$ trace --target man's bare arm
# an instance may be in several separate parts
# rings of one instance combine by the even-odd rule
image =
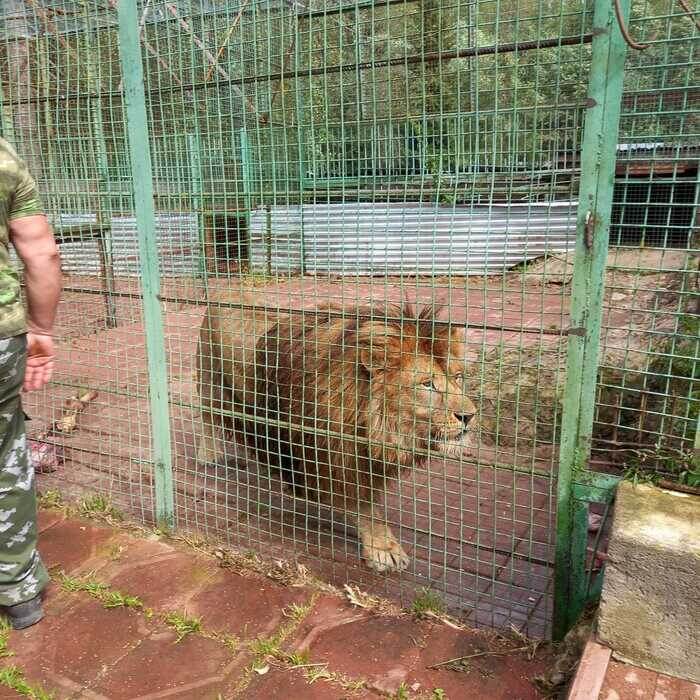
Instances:
[[[55,352],[52,334],[62,283],[59,251],[54,238],[52,229],[44,215],[31,215],[16,218],[10,221],[10,238],[19,256],[23,260],[27,307],[27,354],[26,369],[23,388],[27,391],[39,390],[51,379],[54,365]]]
[[[54,238],[53,231],[45,215],[33,215],[10,220],[10,239],[23,263],[25,270],[24,274],[26,293],[28,324],[29,332],[41,335],[52,335],[53,327],[62,284],[59,250]]]

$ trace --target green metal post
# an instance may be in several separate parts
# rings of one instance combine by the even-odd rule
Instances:
[[[166,355],[164,342],[163,321],[160,304],[160,277],[156,238],[152,171],[141,52],[140,47],[136,0],[122,0],[118,3],[119,45],[125,99],[129,150],[142,275],[142,287],[148,366],[156,504],[155,511],[157,521],[169,528],[174,524],[174,505]]]
[[[36,57],[38,78],[41,91],[41,97],[44,101],[43,108],[44,125],[45,133],[44,150],[48,171],[45,175],[45,182],[50,182],[58,171],[54,146],[55,138],[55,133],[51,111],[50,89],[49,64],[48,54],[50,45],[48,36],[36,39],[37,50]]]
[[[98,176],[98,193],[97,242],[100,255],[100,263],[102,272],[106,313],[106,324],[108,328],[115,328],[117,324],[117,313],[115,299],[115,286],[113,268],[111,225],[111,209],[108,156],[104,132],[103,113],[99,75],[96,69],[94,51],[86,50],[89,86],[89,90],[98,96],[89,99],[89,106],[95,150],[96,167]]]
[[[265,236],[266,256],[267,272],[268,276],[272,277],[272,218],[270,205],[269,204],[265,206],[266,214],[266,232]]]
[[[297,134],[298,172],[299,184],[300,258],[301,262],[300,269],[301,275],[305,274],[305,248],[303,219],[304,203],[304,192],[306,184],[306,145],[304,133],[304,100],[301,89],[301,79],[297,76],[301,68],[301,45],[300,18],[297,14],[294,25],[296,33],[295,40],[295,71],[297,75],[294,79],[295,93],[295,103]]]
[[[208,281],[205,232],[203,222],[203,201],[201,159],[201,144],[198,132],[191,132],[186,135],[188,162],[190,174],[191,209],[196,215],[198,235],[200,243],[199,269],[206,293],[208,288]]]
[[[626,47],[610,0],[595,0],[594,34],[588,92],[588,109],[585,120],[582,149],[574,275],[571,308],[571,328],[574,332],[569,336],[567,369],[557,490],[557,532],[553,637],[560,640],[576,619],[585,602],[575,592],[581,588],[575,582],[577,576],[583,575],[584,561],[573,561],[573,551],[580,551],[580,543],[574,546],[573,537],[586,537],[586,528],[574,527],[573,485],[577,480],[577,473],[586,469],[590,452],[594,410],[605,272],[612,201]],[[621,0],[623,18],[628,18],[629,0]]]
[[[249,267],[252,263],[251,248],[251,235],[250,228],[252,208],[252,194],[251,151],[246,128],[241,128],[240,133],[241,168],[243,196],[244,200],[245,212],[246,235],[247,239],[246,248]]]
[[[9,142],[14,145],[14,121],[11,106],[6,103],[3,89],[0,83],[0,136]]]

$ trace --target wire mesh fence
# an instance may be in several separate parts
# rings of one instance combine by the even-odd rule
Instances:
[[[337,584],[348,582],[410,602],[426,586],[468,624],[517,628],[535,637],[552,633],[555,548],[570,548],[571,530],[557,533],[557,489],[568,493],[569,479],[557,478],[570,456],[561,452],[576,279],[575,245],[585,245],[590,232],[580,213],[586,122],[606,37],[594,19],[614,17],[606,2],[571,5],[545,0],[389,0],[355,3],[191,0],[81,3],[68,0],[10,0],[1,12],[2,135],[16,146],[38,181],[62,248],[65,287],[58,328],[60,355],[56,380],[43,395],[29,398],[31,438],[60,448],[65,465],[40,477],[40,485],[108,495],[117,506],[147,521],[172,509],[173,524],[268,557],[291,557]],[[600,366],[588,429],[593,471],[617,475],[630,468],[685,469],[696,438],[698,407],[697,259],[698,145],[697,26],[676,0],[633,2],[629,31],[652,46],[628,53],[614,178],[602,317]],[[67,398],[97,391],[72,426],[61,424]],[[589,564],[588,588],[599,563],[586,549],[585,522],[580,562]],[[573,523],[596,499],[578,499]],[[442,304],[442,314],[419,313]]]
[[[688,15],[680,3],[639,3],[630,26],[637,40],[648,48],[629,54],[621,116],[620,155],[617,162],[610,238],[618,253],[607,266],[611,301],[604,324],[610,356],[624,355],[624,361],[601,361],[594,458],[633,470],[656,472],[670,479],[687,469],[698,446],[698,357],[700,353],[698,318],[698,224],[700,141],[700,96],[697,83],[697,43],[698,19]],[[691,468],[684,481],[693,486],[700,483],[696,465],[694,475]],[[633,314],[626,309],[630,297],[635,299]]]

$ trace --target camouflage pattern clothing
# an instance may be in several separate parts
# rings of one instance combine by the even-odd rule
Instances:
[[[23,384],[26,364],[26,334],[0,340],[0,466],[0,574],[0,606],[8,606],[29,600],[37,596],[48,583],[48,575],[37,551],[36,498],[34,488],[34,468],[29,459],[20,391]]]
[[[11,220],[22,217],[44,213],[35,183],[25,164],[18,156],[14,149],[4,139],[0,138],[0,338],[6,338],[21,334],[26,331],[25,311],[21,299],[19,277],[10,260],[9,253],[9,225]]]
[[[34,486],[34,470],[29,458],[20,391],[23,384],[27,360],[26,315],[22,301],[19,277],[10,260],[10,222],[14,219],[43,213],[34,181],[24,163],[13,149],[4,139],[0,138],[0,606],[8,606],[27,601],[37,596],[47,583],[48,576],[37,551],[36,500]]]

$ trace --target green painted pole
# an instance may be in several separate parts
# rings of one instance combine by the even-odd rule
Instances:
[[[152,171],[141,52],[140,47],[136,0],[122,0],[118,3],[119,45],[126,109],[128,141],[142,275],[142,291],[148,365],[155,489],[155,513],[158,524],[170,528],[174,523],[174,506],[167,370],[162,314],[160,304],[160,277],[156,238]]]
[[[305,241],[303,217],[305,197],[307,161],[306,162],[307,148],[304,132],[305,104],[299,72],[302,64],[301,57],[301,33],[299,24],[300,19],[298,14],[294,21],[295,33],[295,75],[294,79],[295,93],[295,103],[297,134],[297,146],[298,162],[300,229],[300,270],[302,277],[305,273]]]
[[[188,160],[188,165],[190,173],[190,195],[191,209],[196,216],[198,235],[200,243],[199,271],[204,287],[206,299],[208,296],[208,278],[206,254],[206,245],[203,212],[203,194],[201,160],[201,145],[199,133],[197,131],[188,133],[186,137]],[[213,246],[215,250],[215,241]]]
[[[241,169],[243,195],[245,211],[246,233],[247,240],[246,247],[249,269],[252,265],[251,242],[251,234],[250,230],[252,209],[252,183],[251,160],[252,156],[247,131],[244,127],[240,129],[240,137]]]
[[[569,337],[566,381],[557,490],[557,524],[553,637],[560,640],[577,617],[585,602],[575,593],[580,589],[575,580],[583,574],[584,561],[574,561],[573,552],[581,552],[581,542],[574,543],[573,538],[586,537],[586,528],[575,527],[574,518],[573,485],[577,480],[577,473],[586,470],[591,444],[600,339],[605,268],[608,252],[608,239],[612,202],[626,47],[610,0],[595,0],[591,67],[588,88],[588,108],[585,119],[582,148],[574,274],[570,318],[572,333]],[[620,0],[625,21],[629,13],[629,0]]]
[[[97,243],[99,251],[103,281],[106,316],[106,324],[108,328],[117,328],[117,312],[115,300],[115,287],[113,267],[111,224],[111,208],[109,168],[106,141],[104,131],[104,118],[101,91],[101,82],[93,51],[88,47],[86,51],[88,75],[88,88],[98,96],[89,98],[89,107],[95,150],[96,167],[98,176],[98,191],[97,195],[98,215],[97,223],[99,227]]]
[[[0,136],[13,145],[15,145],[14,131],[14,121],[11,106],[5,102],[4,92],[0,83]]]

